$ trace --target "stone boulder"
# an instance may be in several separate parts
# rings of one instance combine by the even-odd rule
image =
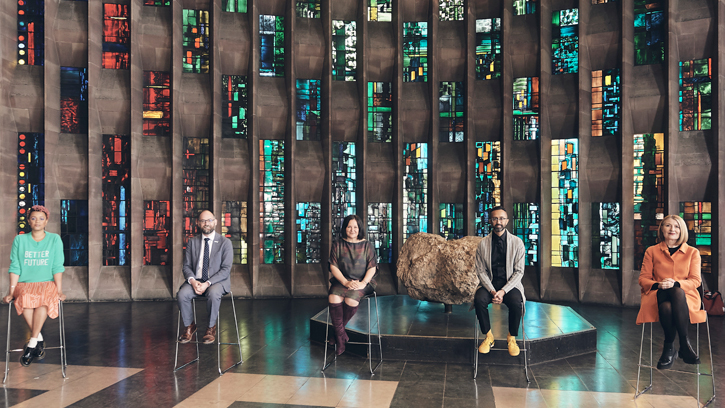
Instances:
[[[420,300],[441,302],[447,304],[461,304],[471,302],[480,281],[475,272],[474,268],[476,251],[479,244],[483,238],[479,237],[468,236],[457,240],[447,241],[442,236],[426,233],[417,233],[408,238],[402,248],[398,258],[397,267],[397,275],[407,289],[410,297]]]

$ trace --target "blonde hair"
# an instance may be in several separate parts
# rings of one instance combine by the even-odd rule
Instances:
[[[659,242],[666,242],[664,235],[663,229],[663,225],[666,220],[671,219],[676,222],[680,229],[680,235],[676,243],[677,247],[683,243],[688,241],[689,236],[687,226],[684,220],[680,216],[672,214],[667,216],[660,222],[658,230],[657,237]]]

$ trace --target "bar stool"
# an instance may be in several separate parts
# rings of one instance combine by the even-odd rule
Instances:
[[[522,316],[521,320],[522,330],[523,347],[519,350],[524,353],[524,367],[527,383],[531,383],[528,373],[528,352],[525,330],[525,303],[522,303]],[[477,374],[479,354],[478,350],[479,344],[479,338],[480,326],[476,315],[474,311],[474,364],[473,379],[477,379]],[[503,351],[502,350],[508,351],[508,349],[491,347],[491,350]],[[473,303],[469,310],[474,309]]]
[[[221,333],[220,326],[219,327],[221,309],[219,312],[216,323],[217,331],[216,341],[217,349],[218,371],[220,376],[222,375],[231,369],[243,363],[243,356],[241,346],[241,338],[240,338],[236,311],[232,291],[228,293],[232,307],[234,319],[235,331],[237,339],[236,343],[220,342]],[[194,333],[194,340],[188,343],[196,345],[196,358],[178,367],[178,362],[179,342],[178,337],[180,332],[181,322],[181,312],[179,309],[177,321],[176,341],[174,372],[175,372],[195,362],[199,361],[199,344],[204,342],[198,342],[198,332]],[[221,366],[220,345],[238,345],[239,360],[226,369],[222,370]],[[191,300],[194,313],[194,320],[196,323],[196,300],[195,298]]]
[[[362,344],[368,346],[368,353],[369,369],[372,376],[383,361],[381,338],[379,319],[379,309],[376,292],[374,290],[373,293],[364,297],[361,301],[367,298],[368,318],[368,342],[349,342],[346,344]],[[376,320],[378,329],[377,336],[378,340],[377,344],[379,349],[380,357],[374,368],[372,365],[372,346],[374,343],[372,342],[371,325],[371,296],[375,299]],[[324,372],[330,365],[336,361],[337,356],[335,352],[337,347],[336,343],[332,355],[328,358],[328,343],[330,322],[329,305],[328,305],[327,309],[326,332],[324,341],[325,343],[325,357],[323,363],[323,367],[321,371]],[[328,359],[330,359],[329,364]]]
[[[700,372],[700,364],[696,364],[696,371],[689,371],[672,369],[668,369],[667,371],[685,374],[697,375],[697,407],[706,407],[714,401],[716,395],[715,388],[714,365],[713,363],[710,330],[709,325],[709,318],[706,314],[706,320],[704,324],[707,330],[708,348],[710,356],[710,374]],[[653,370],[655,369],[653,357],[653,322],[649,322],[650,328],[650,357],[648,365],[642,365],[642,352],[644,341],[645,331],[645,327],[648,323],[642,323],[642,329],[638,367],[638,374],[634,400],[651,389],[653,385]],[[700,405],[700,376],[710,376],[713,389],[713,396],[702,405]],[[640,375],[642,368],[649,368],[649,385],[645,387],[642,391],[639,391]],[[699,327],[701,323],[696,323],[696,328],[697,332],[696,339],[696,355],[700,355],[699,343],[700,337]],[[701,310],[705,309],[702,301],[703,295],[703,286],[697,287],[701,298]]]
[[[64,379],[66,377],[67,358],[65,336],[65,326],[63,310],[63,302],[59,299],[59,313],[58,313],[60,345],[52,347],[45,347],[44,350],[59,349],[60,351],[61,367],[61,372]],[[18,349],[10,349],[11,325],[11,321],[13,306],[12,308],[13,301],[10,301],[8,305],[8,320],[5,362],[5,373],[3,381],[4,385],[8,379],[9,365],[9,355],[13,352],[23,352],[24,348]]]

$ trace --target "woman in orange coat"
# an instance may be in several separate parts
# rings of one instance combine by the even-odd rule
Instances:
[[[705,311],[700,310],[701,300],[697,289],[701,283],[701,257],[697,249],[687,245],[688,235],[686,224],[682,218],[676,215],[667,215],[660,224],[658,232],[659,244],[651,246],[646,250],[639,278],[641,289],[641,305],[636,324],[659,321],[664,331],[665,337],[663,351],[657,365],[658,370],[672,367],[676,353],[674,347],[675,333],[679,336],[680,343],[679,356],[688,364],[699,364],[700,360],[690,345],[687,335],[688,325],[692,323],[703,323],[706,319]]]

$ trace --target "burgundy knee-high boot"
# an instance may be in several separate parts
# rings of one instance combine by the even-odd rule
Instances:
[[[343,308],[342,304],[337,304],[329,303],[329,312],[335,335],[335,339],[337,347],[336,350],[336,354],[338,355],[342,354],[345,350],[346,335],[343,323]]]
[[[355,314],[358,310],[358,306],[351,306],[346,303],[343,303],[343,326],[346,326],[347,324]]]

